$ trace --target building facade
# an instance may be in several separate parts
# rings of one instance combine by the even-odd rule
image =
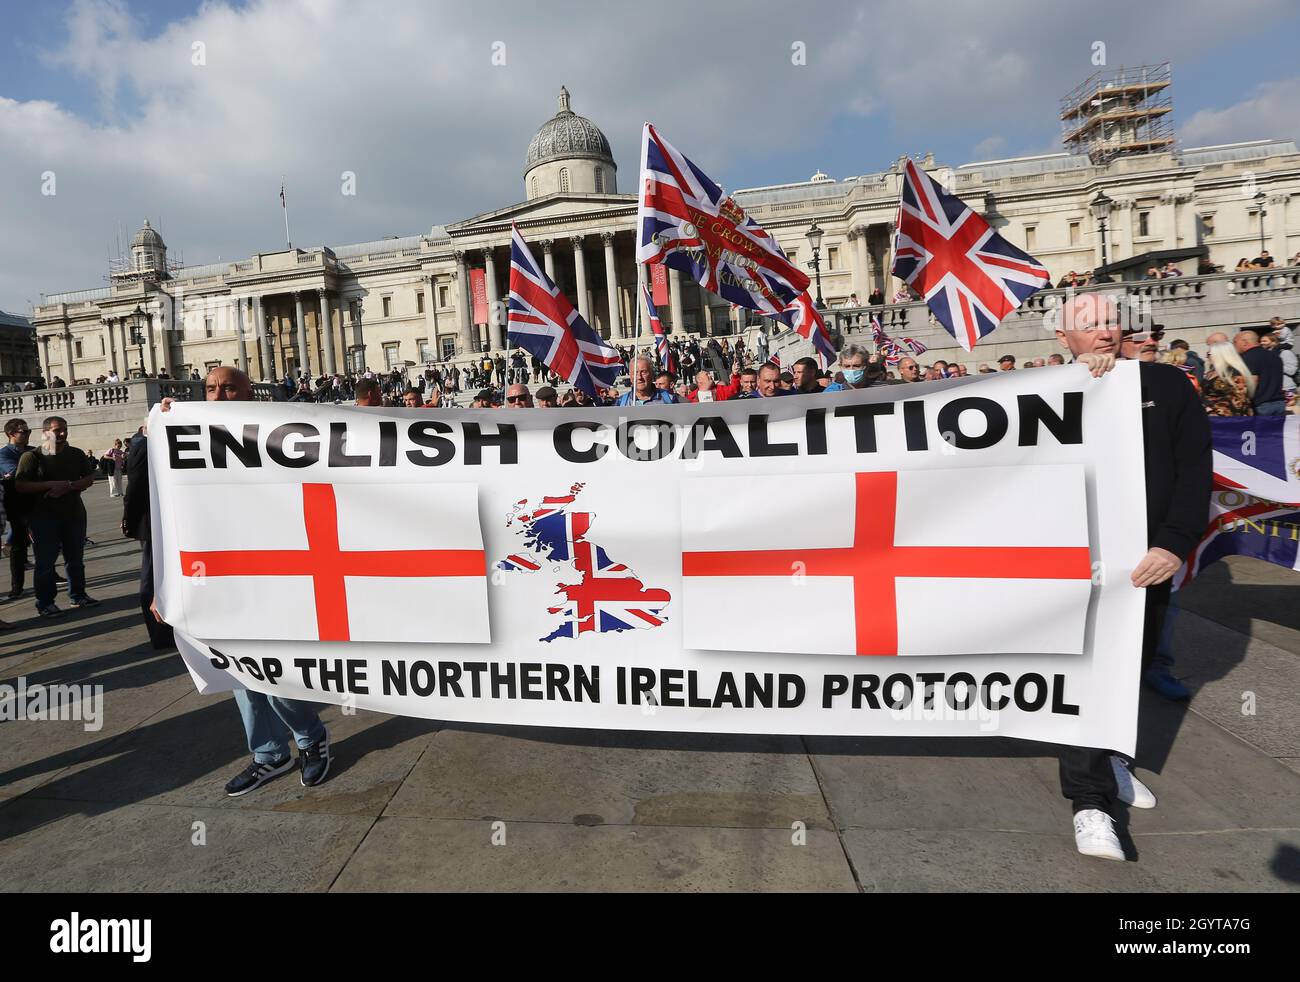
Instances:
[[[244,366],[255,379],[270,380],[305,371],[318,374],[457,360],[504,348],[511,225],[517,225],[550,275],[594,328],[615,341],[636,336],[636,195],[618,193],[617,164],[598,126],[571,110],[569,92],[561,90],[558,110],[533,137],[526,156],[522,201],[419,234],[347,246],[294,249],[205,266],[170,268],[161,235],[146,222],[132,241],[130,258],[103,288],[49,295],[33,311],[41,372],[47,380],[92,381],[107,373],[184,376],[221,364]],[[1087,155],[1059,154],[947,166],[926,155],[922,165],[933,177],[988,218],[1003,235],[1045,263],[1054,279],[1151,254],[1195,273],[1201,258],[1229,269],[1267,249],[1282,266],[1300,250],[1300,153],[1293,142],[1262,140],[1243,144],[1132,154],[1095,164]],[[820,251],[821,292],[830,307],[866,302],[874,289],[890,299],[900,284],[890,276],[894,223],[905,157],[885,171],[834,180],[818,172],[811,180],[735,191],[735,200],[769,231],[796,264],[812,259],[805,233],[815,223],[825,231]],[[731,334],[740,326],[736,310],[669,270],[670,306],[662,313],[674,333]]]

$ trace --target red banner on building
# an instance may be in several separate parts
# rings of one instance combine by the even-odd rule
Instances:
[[[656,307],[661,307],[670,303],[666,269],[661,263],[649,263],[649,269],[651,274],[652,292],[652,298]],[[679,325],[673,325],[675,329]]]
[[[470,287],[473,309],[473,322],[477,325],[485,325],[489,323],[489,316],[485,275],[485,269],[470,269]]]

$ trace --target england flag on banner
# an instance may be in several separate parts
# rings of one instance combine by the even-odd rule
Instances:
[[[988,223],[958,198],[949,194],[910,159],[906,166],[897,221],[893,273],[923,296],[935,317],[967,352],[997,327],[1003,319],[1036,292],[1050,284],[1047,268],[994,232]]]
[[[177,485],[171,510],[179,551],[179,588],[184,614],[175,626],[202,640],[249,639],[254,640],[489,643],[486,561],[478,518],[477,489],[474,484],[249,484]],[[404,516],[401,523],[371,521],[375,514]]]
[[[1084,650],[1085,621],[1092,589],[1084,474],[1081,466],[1037,466],[761,477],[689,479],[682,481],[684,644],[691,649],[858,655],[903,655],[1001,653],[1078,654]],[[743,616],[736,616],[737,596],[744,597]]]
[[[693,163],[659,135],[648,122],[643,129],[638,217],[639,239],[637,258],[640,263],[660,263],[688,274],[703,287],[729,301],[789,321],[784,313],[809,284],[809,276],[790,262],[773,238],[746,214],[740,206]]]
[[[508,322],[508,342],[523,348],[562,378],[593,397],[597,396],[597,387],[607,388],[612,386],[621,369],[621,361],[617,351],[601,338],[583,319],[538,265],[516,226],[512,228],[510,288]]]

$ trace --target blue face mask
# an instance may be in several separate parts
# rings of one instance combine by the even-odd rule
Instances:
[[[865,369],[846,369],[841,370],[845,382],[851,385],[856,385],[862,381],[865,373]]]

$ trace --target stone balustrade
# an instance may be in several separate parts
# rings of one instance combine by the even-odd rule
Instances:
[[[99,442],[130,434],[145,421],[151,408],[164,398],[186,401],[203,399],[203,383],[198,381],[146,378],[114,383],[75,386],[0,394],[0,420],[23,416],[34,430],[39,430],[43,418],[52,415],[64,416],[69,423],[70,441],[75,445],[96,448]],[[272,384],[254,383],[254,395],[260,401],[275,401],[282,398],[282,390]]]

